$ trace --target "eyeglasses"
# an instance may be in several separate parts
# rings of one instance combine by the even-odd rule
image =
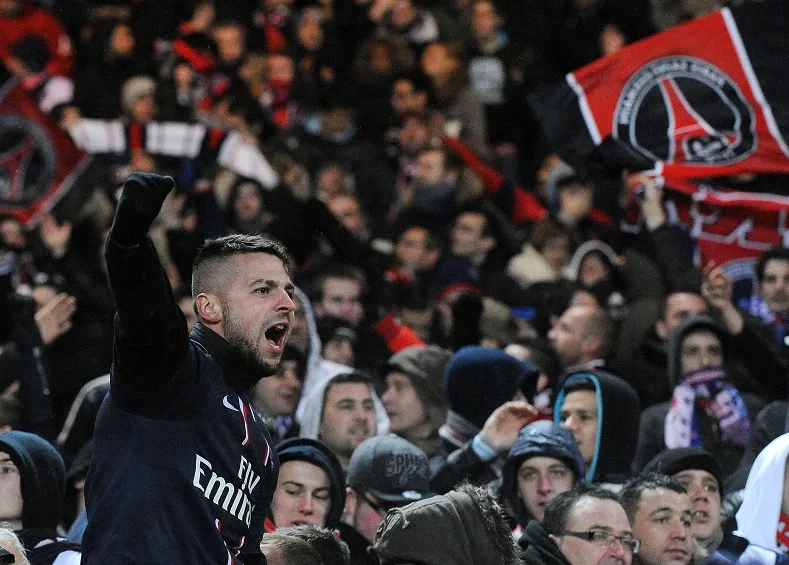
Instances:
[[[374,500],[368,495],[366,491],[357,491],[360,497],[377,513],[384,517],[393,506],[381,504]]]
[[[561,535],[583,539],[601,546],[613,546],[616,540],[620,541],[624,548],[632,554],[637,554],[640,548],[640,540],[629,535],[615,536],[612,531],[600,530],[592,530],[584,532],[575,532],[567,531]]]

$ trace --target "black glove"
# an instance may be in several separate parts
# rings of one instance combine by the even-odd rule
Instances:
[[[172,177],[149,173],[134,172],[126,180],[117,206],[116,213],[111,232],[111,236],[115,242],[122,246],[131,247],[143,241],[151,225],[157,216],[165,199],[175,185]]]

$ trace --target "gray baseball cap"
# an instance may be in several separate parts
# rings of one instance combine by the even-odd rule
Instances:
[[[423,451],[408,441],[396,435],[390,434],[370,438],[361,443],[355,450],[349,462],[346,481],[349,487],[369,492],[381,501],[397,505],[406,504],[433,496],[429,486],[430,471],[427,457]]]

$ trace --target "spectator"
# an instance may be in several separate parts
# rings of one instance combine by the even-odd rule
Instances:
[[[484,104],[468,83],[468,70],[458,46],[447,42],[434,42],[426,47],[421,59],[421,70],[430,78],[438,108],[446,118],[445,132],[449,135],[460,139],[480,155],[486,157],[490,155],[490,149],[488,143],[488,127]]]
[[[789,434],[784,434],[766,446],[756,459],[750,472],[743,497],[742,504],[736,515],[737,529],[734,533],[756,546],[776,552],[785,558],[789,544],[786,533],[789,520],[789,497],[786,486],[786,465],[789,454]]]
[[[278,533],[298,538],[307,542],[319,553],[323,565],[350,565],[350,552],[346,543],[338,538],[332,530],[311,525],[302,525],[289,527],[279,528]]]
[[[451,356],[450,352],[435,346],[411,346],[396,353],[387,361],[386,389],[381,398],[390,420],[389,430],[407,440],[421,449],[429,457],[431,473],[437,471],[444,462],[446,455],[438,431],[445,421],[447,412],[447,400],[443,384],[445,368]]]
[[[671,403],[665,402],[646,408],[641,418],[638,447],[633,464],[633,470],[643,469],[647,462],[665,448],[684,447],[704,447],[722,463],[724,478],[733,473],[742,455],[750,432],[752,420],[764,403],[758,396],[741,392],[731,384],[728,367],[731,356],[728,335],[712,318],[703,315],[687,319],[675,329],[671,337],[669,352],[669,378],[674,387],[674,395]]]
[[[369,543],[374,542],[375,534],[385,515],[392,508],[404,506],[412,502],[433,496],[429,488],[430,471],[425,454],[419,448],[402,438],[392,435],[387,435],[366,439],[354,453],[348,466],[347,480],[346,509],[349,525],[366,538]]]
[[[768,326],[774,329],[775,344],[785,366],[789,366],[789,311],[789,250],[785,247],[774,247],[760,256],[756,266],[756,274],[759,285],[759,295],[762,301],[760,307],[752,308]]]
[[[667,476],[656,474],[646,474],[637,477],[626,483],[619,494],[621,503],[630,521],[634,535],[640,540],[640,547],[633,560],[639,565],[689,565],[694,558],[694,549],[692,532],[693,516],[686,486]]]
[[[432,476],[431,486],[436,493],[448,492],[453,486],[465,480],[481,485],[500,478],[502,459],[515,442],[519,430],[536,416],[537,411],[526,402],[513,400],[519,396],[519,388],[534,369],[532,366],[496,349],[469,346],[461,349],[454,354],[446,367],[445,386],[449,408],[446,421],[438,431],[450,453],[444,465]]]
[[[284,350],[281,363],[276,374],[259,381],[253,387],[251,393],[251,399],[255,408],[264,416],[274,419],[282,438],[298,436],[298,426],[294,417],[301,395],[305,373],[305,360],[303,354],[289,343]]]
[[[572,306],[566,310],[548,333],[548,337],[556,352],[566,374],[575,371],[603,366],[615,338],[613,322],[607,312],[600,307],[588,306]]]
[[[74,52],[71,40],[62,26],[54,16],[45,10],[24,0],[6,0],[0,7],[0,28],[4,30],[0,40],[0,58],[6,65],[10,55],[9,50],[11,45],[26,36],[36,34],[45,40],[51,59],[47,64],[46,71],[53,74],[68,77],[72,75],[74,59]]]
[[[358,269],[348,266],[339,266],[325,270],[316,283],[317,297],[314,303],[315,313],[318,318],[329,315],[345,320],[355,329],[364,318],[364,308],[361,301],[362,288],[365,283],[364,275]]]
[[[341,373],[315,386],[304,400],[297,414],[301,426],[299,435],[303,438],[319,439],[326,443],[339,459],[343,469],[347,469],[349,459],[356,448],[366,439],[385,431],[388,426],[388,421],[380,401],[371,384],[368,376],[363,373]]]
[[[708,555],[703,561],[704,565],[719,565],[725,563],[761,563],[781,565],[787,561],[786,556],[778,555],[773,551],[751,544],[743,538],[732,533],[724,533],[721,521],[721,501],[723,494],[722,475],[720,463],[707,451],[697,448],[678,448],[664,451],[648,464],[644,472],[656,472],[672,476],[676,480],[686,486],[691,500],[693,515],[693,523],[691,531],[696,541]]]
[[[571,432],[577,444],[585,463],[586,480],[590,482],[622,484],[630,475],[630,469],[638,438],[638,427],[639,403],[635,390],[622,379],[602,371],[582,371],[569,375],[557,392],[554,408],[554,422],[559,423]]]
[[[11,56],[6,63],[8,67],[21,81],[22,86],[38,104],[42,112],[48,114],[58,105],[71,103],[74,93],[74,84],[70,79],[60,75],[54,75],[46,71],[50,56],[46,41],[38,35],[27,35],[11,45],[10,50]]]
[[[277,445],[276,450],[281,466],[278,482],[271,505],[270,516],[266,524],[266,530],[270,532],[279,527],[295,526],[305,524],[336,529],[339,525],[345,502],[345,488],[342,469],[337,458],[327,445],[317,440],[304,438],[292,438],[284,441]]]
[[[3,494],[0,498],[4,507],[2,513],[4,521],[15,530],[32,562],[40,565],[67,564],[79,564],[81,559],[80,546],[60,537],[57,532],[62,516],[65,491],[65,466],[62,458],[51,444],[35,434],[17,431],[11,431],[0,435],[0,464],[2,468]]]
[[[317,323],[319,336],[322,344],[322,355],[324,359],[347,366],[353,367],[355,363],[355,351],[357,347],[357,338],[356,333],[350,326],[347,320],[331,317],[333,316],[322,316]]]
[[[509,453],[502,472],[502,492],[511,506],[521,529],[526,528],[530,521],[542,522],[547,504],[556,496],[570,489],[578,482],[584,480],[584,465],[582,457],[571,434],[559,425],[544,421],[536,421],[522,428]]]
[[[261,549],[266,557],[267,564],[274,565],[323,565],[319,554],[309,543],[299,538],[283,534],[276,532],[264,534],[261,545]]]
[[[625,512],[615,494],[602,488],[581,483],[556,497],[548,504],[542,523],[534,521],[528,525],[519,541],[522,562],[528,565],[587,565],[601,563],[618,563],[622,565],[630,565],[639,548],[639,542],[632,530]]]
[[[412,561],[430,565],[439,565],[446,562],[474,565],[514,565],[518,562],[514,545],[501,508],[490,491],[482,488],[465,485],[447,494],[425,499],[411,504],[402,509],[390,511],[377,533],[374,548],[383,565]]]

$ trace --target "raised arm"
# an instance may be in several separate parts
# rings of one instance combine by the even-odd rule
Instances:
[[[186,352],[187,338],[186,323],[174,299],[171,287],[147,232],[158,213],[166,196],[175,187],[172,178],[153,174],[132,173],[124,185],[105,250],[108,275],[117,310],[115,325],[114,358],[112,377],[114,390],[123,393],[146,395],[165,386],[174,375]]]

